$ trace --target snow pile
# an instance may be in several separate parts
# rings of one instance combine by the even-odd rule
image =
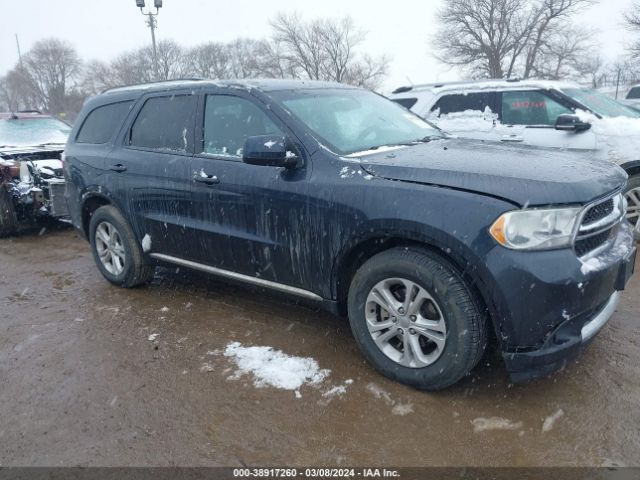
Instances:
[[[558,409],[556,412],[549,416],[544,420],[542,428],[542,432],[549,432],[553,427],[557,420],[558,420],[564,415],[564,411],[562,409]]]
[[[624,161],[635,160],[640,150],[640,118],[618,117],[599,118],[589,112],[579,110],[575,113],[581,120],[589,123],[592,125],[591,129],[598,139],[598,149],[603,150],[611,161],[619,163]]]
[[[433,112],[426,118],[445,131],[453,132],[463,134],[466,132],[472,132],[477,134],[479,132],[491,132],[498,123],[498,115],[492,112],[492,110],[487,106],[484,111],[476,110],[467,110],[463,112],[453,112],[446,114],[440,115],[439,108]]]
[[[287,390],[296,390],[305,384],[317,385],[326,379],[331,372],[327,369],[320,369],[318,363],[313,359],[287,355],[283,352],[266,346],[258,346],[246,347],[237,342],[227,344],[223,355],[230,358],[236,363],[237,369],[234,376],[238,378],[246,374],[252,374],[254,378],[254,385],[259,388],[270,386]]]
[[[156,340],[159,335],[159,333],[153,333],[155,334],[151,334],[148,336],[148,340],[152,342]]]
[[[475,419],[471,422],[474,427],[474,431],[475,433],[492,430],[516,430],[522,428],[522,422],[513,422],[508,419],[500,417],[492,417],[486,418],[480,417]]]

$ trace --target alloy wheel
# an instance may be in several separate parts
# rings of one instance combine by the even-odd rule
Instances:
[[[388,278],[377,283],[370,291],[366,300],[365,313],[368,330],[377,347],[389,358],[401,365],[410,368],[420,368],[433,364],[441,355],[446,345],[447,331],[445,319],[437,302],[427,290],[415,282],[402,278]]]
[[[640,214],[640,187],[634,188],[626,192],[625,195],[628,204],[627,211],[627,219],[635,225],[638,221]]]
[[[106,270],[111,274],[117,276],[124,272],[126,257],[124,247],[119,233],[115,226],[108,222],[104,221],[97,225],[95,236],[95,246],[101,263]]]

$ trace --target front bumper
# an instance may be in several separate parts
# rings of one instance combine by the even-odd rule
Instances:
[[[616,309],[621,293],[633,273],[636,254],[631,225],[624,223],[620,227],[615,244],[608,250],[584,264],[569,252],[542,252],[524,260],[526,256],[521,256],[515,272],[513,266],[507,271],[509,283],[500,293],[506,294],[504,312],[509,312],[512,316],[503,315],[503,322],[500,326],[502,353],[507,368],[514,383],[545,376],[563,367],[578,356],[584,348],[605,325]]]
[[[528,352],[506,353],[503,356],[512,381],[517,382],[522,382],[546,376],[565,367],[568,363],[578,357],[582,351],[594,337],[606,324],[617,308],[621,294],[617,290],[609,299],[591,318],[573,319],[567,321],[562,324],[550,335],[548,340],[542,348]]]

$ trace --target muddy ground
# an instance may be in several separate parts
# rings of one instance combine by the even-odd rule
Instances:
[[[425,394],[384,379],[362,360],[345,320],[262,293],[224,284],[193,273],[160,270],[151,286],[126,291],[107,284],[95,267],[87,244],[70,229],[0,240],[0,465],[159,465],[391,465],[395,466],[450,465],[640,465],[640,274],[633,279],[616,314],[579,361],[553,377],[523,385],[511,385],[498,358],[489,354],[471,376],[443,393]],[[256,387],[251,374],[234,378],[234,362],[220,353],[233,340],[245,345],[269,345],[291,355],[313,358],[331,374],[320,384],[300,387],[300,399],[293,391]],[[322,396],[333,387],[343,385],[346,391],[343,395]]]

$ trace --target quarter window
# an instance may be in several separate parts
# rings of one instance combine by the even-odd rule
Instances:
[[[559,115],[575,113],[570,109],[562,105],[543,93],[538,91],[516,91],[514,92],[503,92],[502,103],[502,123],[508,125],[538,125],[543,126],[550,125],[554,125]]]
[[[393,99],[393,101],[399,104],[408,109],[410,109],[416,104],[418,99],[416,98],[399,98],[397,99]]]
[[[195,97],[191,95],[175,95],[167,97],[154,97],[147,100],[138,115],[131,129],[129,145],[133,146],[165,151],[186,152],[191,149],[195,119]]]
[[[130,101],[115,103],[98,107],[91,111],[84,121],[76,138],[76,143],[102,144],[107,143],[113,136],[116,130],[121,124],[128,113],[133,102]]]
[[[208,95],[206,99],[203,138],[203,152],[209,154],[241,157],[245,141],[249,136],[266,135],[279,135],[283,133],[268,116],[265,112],[252,102],[240,97],[224,95]]]
[[[627,99],[640,99],[640,86],[636,87],[632,87],[627,96]]]

